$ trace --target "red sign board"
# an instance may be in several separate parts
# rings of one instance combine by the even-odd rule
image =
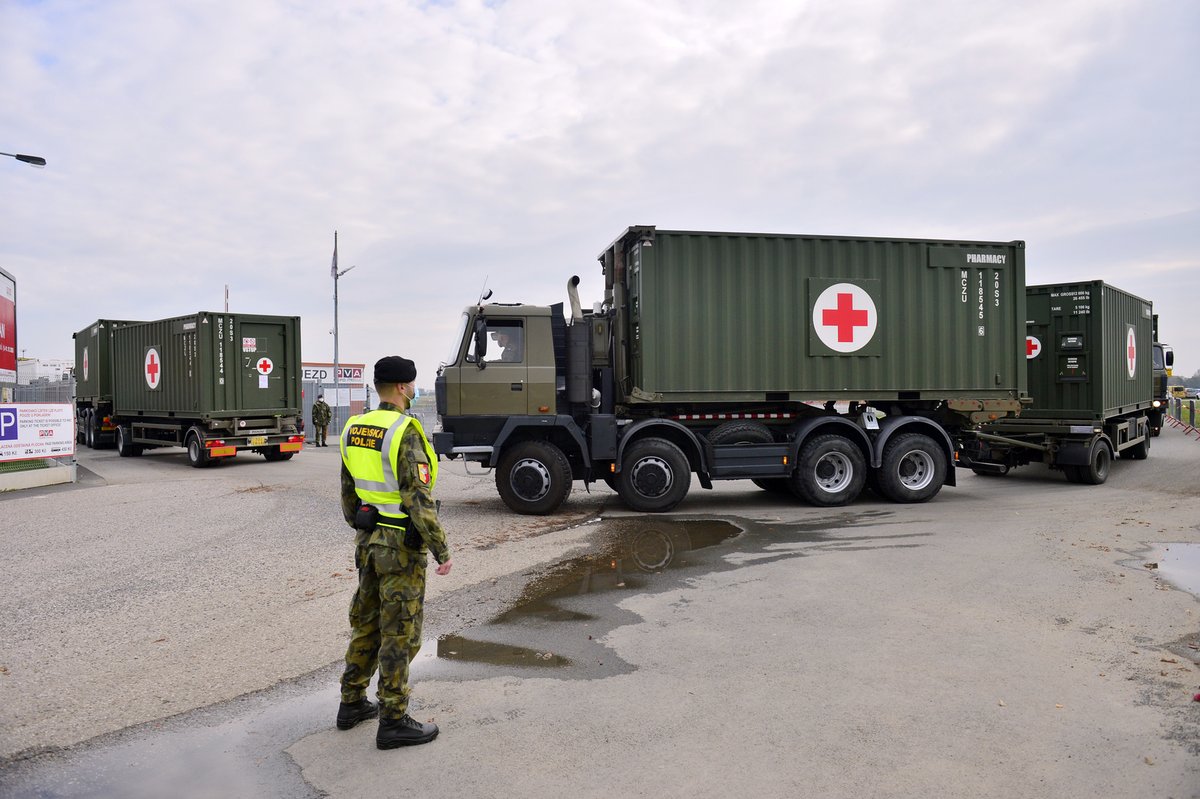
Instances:
[[[0,270],[0,382],[16,383],[17,377],[16,305],[15,297],[16,291],[15,280],[7,273]]]

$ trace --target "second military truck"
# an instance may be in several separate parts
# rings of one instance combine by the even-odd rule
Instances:
[[[121,457],[138,456],[148,447],[183,446],[191,466],[200,467],[247,450],[262,454],[268,460],[288,460],[302,448],[303,436],[300,432],[300,321],[298,317],[204,312],[152,322],[100,320],[75,334],[77,387],[76,410],[79,441],[93,447],[115,444]]]
[[[626,229],[599,257],[605,283],[604,299],[585,311],[578,300],[576,277],[567,282],[571,308],[479,303],[465,308],[449,360],[440,368],[435,390],[443,430],[433,435],[437,453],[495,468],[498,492],[511,510],[532,514],[552,513],[566,499],[575,480],[608,482],[635,511],[667,511],[685,498],[694,475],[705,489],[722,479],[750,479],[765,490],[791,492],[814,504],[832,506],[852,502],[867,484],[896,502],[924,502],[955,481],[954,459],[966,428],[1017,413],[1027,398],[1025,358],[1021,350],[1025,319],[1025,244],[675,231],[643,226]]]

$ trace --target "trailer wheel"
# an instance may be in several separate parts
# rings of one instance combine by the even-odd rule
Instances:
[[[77,414],[76,421],[76,443],[79,445],[85,445],[87,440],[86,433],[86,415],[82,414]]]
[[[800,450],[796,473],[789,478],[793,493],[810,504],[821,506],[839,506],[848,504],[858,497],[865,483],[866,475],[866,461],[860,449],[852,442],[839,434],[825,434],[808,441]]]
[[[633,510],[644,512],[665,512],[671,510],[683,500],[690,487],[691,472],[688,460],[680,448],[666,439],[652,437],[639,440],[631,444],[625,456],[622,469],[618,476],[619,493],[625,503]]]
[[[195,468],[202,468],[206,466],[211,462],[208,453],[203,444],[202,436],[197,430],[193,429],[186,436],[185,444],[187,452],[188,463]]]
[[[89,412],[86,418],[86,426],[85,441],[87,448],[96,449],[96,441],[95,418],[93,414]]]
[[[1137,444],[1125,450],[1122,454],[1123,456],[1127,454],[1130,459],[1135,460],[1144,460],[1148,458],[1151,445],[1149,435],[1153,435],[1152,431],[1145,439]]]
[[[517,444],[505,453],[498,465],[496,480],[498,492],[507,506],[515,512],[530,515],[544,515],[554,512],[568,497],[572,487],[572,470],[564,453],[553,443],[541,440],[531,440]]]
[[[268,462],[277,462],[290,460],[294,454],[293,452],[283,452],[278,446],[267,449],[263,451],[263,455]]]
[[[142,455],[142,446],[132,443],[131,429],[123,425],[118,427],[116,435],[116,448],[120,457],[135,457]]]
[[[878,477],[879,488],[885,498],[902,503],[915,503],[927,501],[938,493],[945,480],[946,458],[940,446],[928,436],[920,433],[906,433],[898,436],[887,444],[884,451]]]
[[[1103,484],[1108,476],[1112,461],[1112,452],[1108,444],[1102,439],[1098,438],[1093,441],[1089,456],[1089,464],[1081,466],[1077,466],[1079,481],[1086,484],[1097,485]]]

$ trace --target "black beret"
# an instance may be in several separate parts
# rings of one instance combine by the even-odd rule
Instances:
[[[414,362],[399,356],[388,356],[377,361],[374,367],[374,382],[378,384],[389,383],[409,383],[415,381],[417,374],[416,367]]]

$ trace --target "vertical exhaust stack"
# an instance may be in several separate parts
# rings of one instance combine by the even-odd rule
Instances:
[[[592,391],[591,378],[591,348],[590,327],[585,324],[577,289],[580,280],[578,276],[572,276],[566,285],[571,306],[571,320],[568,328],[567,389],[567,398],[570,403],[583,405],[590,404]]]
[[[577,289],[580,279],[577,275],[571,277],[567,283],[567,291],[571,308],[571,324],[574,325],[582,322],[583,315]]]

